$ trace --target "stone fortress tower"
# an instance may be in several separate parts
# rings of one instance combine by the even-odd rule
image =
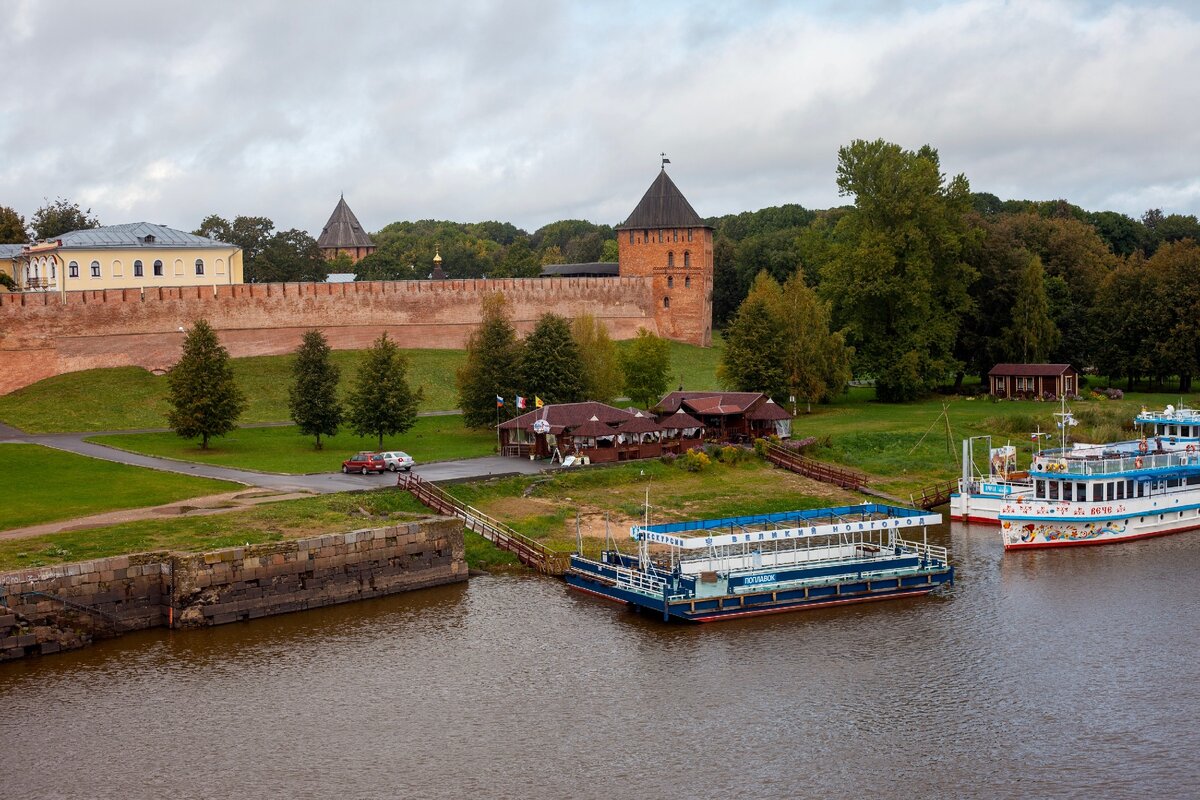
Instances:
[[[625,277],[645,277],[650,279],[656,325],[660,336],[707,346],[711,346],[713,262],[713,229],[704,222],[666,173],[664,164],[657,177],[626,221],[617,228],[620,276]]]
[[[317,242],[319,248],[326,259],[330,260],[342,253],[347,254],[354,263],[374,252],[375,246],[342,196],[341,196],[330,218],[323,228]]]

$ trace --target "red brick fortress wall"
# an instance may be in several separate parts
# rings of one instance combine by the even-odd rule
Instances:
[[[683,341],[702,344],[687,325],[664,330],[660,292],[649,275],[628,277],[275,284],[244,284],[209,287],[98,290],[55,294],[0,294],[0,394],[5,394],[49,376],[92,368],[135,365],[152,370],[166,370],[177,361],[184,329],[203,317],[216,329],[233,357],[285,354],[294,351],[306,329],[321,328],[334,349],[363,349],[385,331],[404,348],[461,348],[479,321],[482,297],[497,290],[505,295],[517,330],[530,331],[538,317],[549,311],[570,317],[586,312],[604,321],[614,339],[632,338],[639,327]]]
[[[650,279],[655,318],[659,335],[675,340],[705,346],[711,346],[713,261],[713,232],[710,228],[697,228],[623,229],[618,231],[620,273],[622,277],[645,277]]]

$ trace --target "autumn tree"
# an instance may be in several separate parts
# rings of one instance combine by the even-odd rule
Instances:
[[[572,335],[578,348],[583,367],[584,398],[604,403],[611,403],[622,392],[624,380],[616,345],[610,338],[607,327],[603,322],[588,314],[584,314],[573,319],[571,325]]]
[[[1005,339],[1009,346],[1008,355],[1010,360],[1022,363],[1045,363],[1058,343],[1059,333],[1050,313],[1044,272],[1040,258],[1031,254],[1020,276],[1011,313],[1012,327],[1005,329]]]
[[[669,342],[640,327],[635,337],[620,352],[620,363],[625,376],[625,393],[638,407],[651,408],[666,392],[671,364]]]
[[[534,328],[524,340],[521,356],[521,380],[526,392],[540,397],[547,403],[571,403],[586,400],[584,366],[578,345],[572,335],[571,325],[564,317],[551,313],[545,313],[539,318]]]
[[[0,205],[0,244],[23,244],[29,241],[29,237],[25,222],[24,217],[10,207]]]
[[[408,359],[384,332],[365,352],[357,376],[355,385],[348,398],[347,421],[357,436],[373,435],[377,437],[379,450],[383,448],[383,437],[407,432],[416,422],[418,403],[422,394],[420,390],[414,392],[408,384],[407,373]]]
[[[53,201],[48,201],[36,211],[30,221],[30,226],[36,239],[40,240],[54,238],[71,231],[95,228],[99,226],[99,220],[91,214],[91,209],[81,210],[78,203],[72,203],[61,197]]]
[[[782,293],[779,284],[765,271],[761,271],[754,280],[749,291],[724,333],[725,344],[717,370],[717,376],[724,386],[732,390],[759,392],[782,399],[787,397],[787,376],[784,365],[785,343],[783,322],[778,312],[782,305]]]
[[[464,423],[471,428],[486,428],[495,424],[497,415],[496,397],[511,398],[516,396],[520,378],[521,344],[509,317],[504,295],[496,291],[483,297],[481,323],[471,334],[467,342],[465,362],[456,375],[459,408],[463,411]],[[510,412],[516,410],[509,401],[503,409]]]
[[[228,352],[220,343],[215,332],[205,320],[199,320],[187,331],[180,359],[167,374],[169,411],[167,417],[168,424],[176,434],[185,439],[201,438],[201,449],[207,449],[210,437],[223,435],[235,429],[237,420],[246,408],[246,398],[235,382]]]
[[[967,288],[973,275],[962,259],[963,242],[968,233],[963,216],[972,204],[967,180],[962,174],[947,181],[940,171],[938,152],[927,145],[914,152],[886,142],[857,140],[839,150],[837,180],[840,194],[854,196],[854,208],[841,217],[834,232],[829,261],[821,271],[821,293],[832,303],[835,325],[843,327],[856,351],[856,369],[875,378],[877,397],[885,401],[912,400],[958,370],[953,348],[961,319],[971,305]]]
[[[291,417],[302,434],[315,436],[315,448],[322,449],[321,436],[336,436],[342,420],[343,410],[338,395],[340,369],[330,361],[330,347],[320,330],[309,330],[304,334],[302,343],[296,352],[293,367],[293,382],[289,394],[289,408]]]

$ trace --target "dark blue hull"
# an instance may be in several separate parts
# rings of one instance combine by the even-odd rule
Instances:
[[[946,583],[953,583],[954,569],[948,566],[932,567],[917,574],[870,578],[851,578],[841,582],[784,589],[769,589],[710,597],[656,598],[619,586],[605,575],[582,568],[577,561],[564,577],[572,588],[607,599],[625,603],[661,615],[664,619],[694,622],[707,622],[846,604],[924,595]]]

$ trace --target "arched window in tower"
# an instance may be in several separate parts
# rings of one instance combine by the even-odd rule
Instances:
[[[664,240],[664,233],[662,229],[658,229],[657,236],[658,243],[662,243]]]
[[[670,299],[668,296],[664,296],[663,301],[663,307],[666,308],[670,308]]]
[[[629,244],[633,245],[635,241],[634,237],[635,237],[634,231],[631,229],[629,232]]]
[[[673,251],[669,251],[667,261],[667,268],[674,268],[674,255]]]
[[[684,268],[690,268],[690,251],[685,251],[684,256]]]
[[[686,288],[690,288],[691,279],[690,276],[685,276],[685,282],[684,287]]]
[[[687,230],[687,241],[690,241],[689,242],[693,240],[693,229],[689,228]]]
[[[674,229],[673,232],[673,241],[678,243],[679,239],[679,233],[678,229]]]
[[[668,276],[667,279],[667,287],[669,288],[673,288],[673,276]]]

